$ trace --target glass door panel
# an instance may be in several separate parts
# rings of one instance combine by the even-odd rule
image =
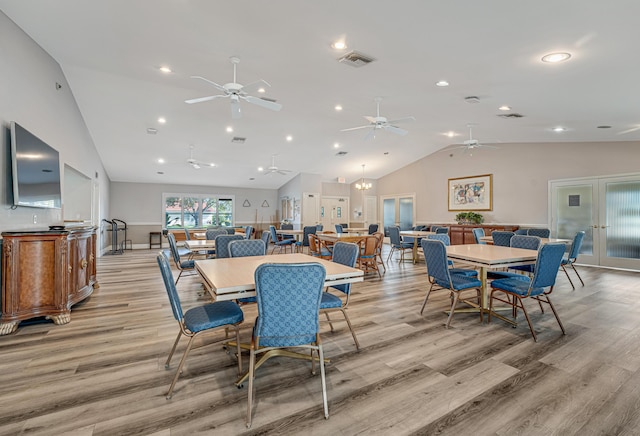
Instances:
[[[601,265],[624,268],[640,269],[640,177],[621,177],[617,178],[600,179],[601,200],[605,205],[600,222],[600,231],[604,242],[601,247]]]
[[[413,197],[405,197],[403,198],[399,198],[399,220],[401,230],[411,230],[413,227],[414,217],[413,208]]]
[[[383,200],[383,226],[386,230],[387,227],[396,225],[395,198],[387,198]]]

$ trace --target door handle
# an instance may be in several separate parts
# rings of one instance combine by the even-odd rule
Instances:
[[[603,226],[605,225],[601,226],[602,229],[608,228],[610,226]]]
[[[598,227],[598,225],[593,225],[592,227],[595,229],[599,228]]]

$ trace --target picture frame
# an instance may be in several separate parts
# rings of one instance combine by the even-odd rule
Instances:
[[[492,174],[480,175],[448,179],[448,211],[492,211]]]

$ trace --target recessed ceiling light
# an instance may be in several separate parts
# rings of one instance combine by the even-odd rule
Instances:
[[[167,73],[167,74],[172,72],[172,71],[169,67],[165,66],[161,66],[159,69],[161,72],[166,73]]]
[[[158,123],[163,124],[167,123],[166,122],[166,119],[163,117],[159,117],[158,119]]]
[[[443,134],[444,135],[450,138],[457,136],[459,135],[457,133],[453,131],[450,131]]]
[[[511,107],[507,105],[503,105],[498,108],[498,109],[502,111],[507,111],[511,110]]]
[[[158,160],[157,158],[157,162],[161,164],[165,163],[165,160],[163,158],[159,158]]]
[[[555,132],[562,132],[566,131],[566,128],[559,126],[558,127],[554,127],[552,130]]]
[[[257,92],[260,93],[264,93],[266,92],[265,88],[261,87],[262,88],[259,88]]]
[[[347,48],[347,46],[344,40],[338,40],[331,44],[331,47],[338,50],[343,50]]]
[[[340,144],[336,142],[335,144],[334,142],[334,148],[339,148],[340,146]]]
[[[289,136],[286,136],[286,141],[291,142],[293,138],[291,135],[287,135]]]
[[[571,57],[571,53],[561,52],[557,52],[555,53],[551,53],[544,56],[540,59],[544,62],[551,63],[556,63],[561,62],[567,60]]]
[[[232,126],[227,126],[226,128],[226,132],[230,133],[234,131],[233,130]]]
[[[258,167],[258,171],[260,172],[264,171],[264,168],[262,167]]]
[[[440,87],[444,87],[449,86],[449,82],[445,80],[441,80],[437,82],[436,81],[436,86]]]
[[[335,106],[335,110],[337,111],[341,111],[343,108],[342,106],[338,104],[338,105]]]

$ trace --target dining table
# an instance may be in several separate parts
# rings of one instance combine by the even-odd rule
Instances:
[[[297,242],[301,241],[304,235],[304,231],[302,230],[284,229],[277,229],[276,232],[277,235],[293,235]]]
[[[368,228],[361,227],[357,227],[351,228],[352,227],[344,228],[343,226],[343,232],[346,233],[356,233],[367,232],[368,234]]]
[[[326,271],[325,286],[333,286],[347,283],[362,282],[365,273],[361,270],[301,253],[285,254],[216,259],[195,260],[195,267],[202,280],[205,288],[210,294],[214,301],[223,301],[256,296],[254,274],[259,265],[267,263],[286,264],[313,262],[322,264]]]
[[[368,237],[374,237],[365,232],[350,232],[348,233],[317,233],[316,235],[318,239],[328,244],[332,245],[340,241],[347,242],[358,243],[362,240]]]
[[[481,282],[481,304],[483,311],[488,312],[490,291],[487,279],[487,270],[530,264],[536,263],[538,251],[534,250],[491,245],[487,244],[464,244],[447,246],[446,249],[448,258],[454,261],[479,268],[479,278]],[[516,325],[514,321],[494,312],[491,314],[513,325]],[[471,309],[461,309],[457,311],[466,312],[481,309],[472,307]],[[475,306],[471,301],[464,301],[468,304]]]
[[[400,231],[400,236],[413,237],[413,250],[412,248],[413,257],[412,255],[414,265],[418,261],[418,244],[421,238],[436,234],[436,232],[429,231],[413,230],[406,230],[404,231]]]
[[[554,243],[562,243],[569,244],[573,241],[571,239],[555,238],[540,238],[541,240],[541,244]],[[492,236],[484,236],[479,238],[479,241],[483,242],[487,244],[493,244],[493,240]]]

